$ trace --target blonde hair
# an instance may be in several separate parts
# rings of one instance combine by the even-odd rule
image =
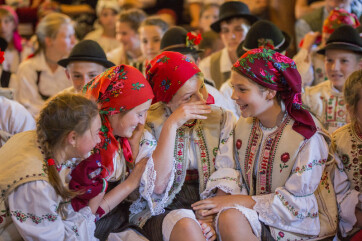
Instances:
[[[139,27],[142,22],[146,17],[146,13],[143,11],[142,10],[133,8],[133,9],[126,10],[121,12],[118,17],[118,21],[124,23],[128,23],[131,29],[137,32]]]
[[[147,17],[141,24],[140,27],[149,26],[156,26],[160,28],[162,32],[162,35],[168,30],[169,26],[165,21],[160,18],[156,16],[149,16],[151,17]]]
[[[38,44],[38,48],[34,54],[38,54],[40,51],[45,49],[45,38],[47,37],[51,38],[55,38],[58,33],[61,26],[64,25],[72,24],[71,20],[67,15],[59,13],[53,12],[55,13],[50,13],[43,18],[41,20],[37,26],[36,31],[37,40]]]
[[[66,94],[60,94],[50,99],[43,108],[40,113],[37,122],[37,137],[41,148],[44,153],[45,159],[54,158],[54,151],[63,148],[64,141],[67,136],[72,130],[81,135],[90,128],[91,121],[98,115],[98,109],[96,103],[79,94],[64,93]],[[70,190],[64,186],[55,165],[47,166],[49,182],[54,188],[57,194],[61,196],[64,199],[72,198],[79,193]]]
[[[362,97],[359,92],[361,91],[362,87],[362,69],[361,69],[352,73],[347,79],[344,85],[344,97],[346,104],[348,107],[349,115],[350,113],[352,123],[356,123],[356,119],[355,115],[357,111],[357,106],[359,101]]]

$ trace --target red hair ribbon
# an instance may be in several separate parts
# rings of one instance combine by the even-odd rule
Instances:
[[[56,165],[55,164],[55,160],[51,158],[50,157],[47,161],[48,166]]]

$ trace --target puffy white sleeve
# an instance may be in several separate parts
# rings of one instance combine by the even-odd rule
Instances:
[[[299,73],[300,73],[302,80],[302,87],[309,86],[313,83],[314,77],[314,70],[312,65],[311,54],[312,53],[309,53],[307,49],[303,48],[301,48],[298,52],[293,58],[296,64]]]
[[[352,230],[354,226],[357,221],[355,213],[355,209],[358,204],[362,202],[362,197],[361,193],[355,190],[350,188],[350,182],[346,173],[345,172],[343,164],[340,157],[334,152],[334,156],[336,163],[333,175],[333,183],[336,195],[337,202],[339,215],[339,229],[343,237],[348,236],[348,232]]]
[[[38,87],[36,84],[37,74],[35,70],[27,60],[20,65],[16,75],[18,88],[16,95],[16,99],[33,115],[31,116],[36,116],[39,112],[44,102],[38,92]]]
[[[21,236],[26,240],[54,240],[55,236],[57,240],[99,240],[94,237],[95,225],[95,217],[88,206],[76,212],[72,209],[70,204],[60,204],[62,200],[56,193],[53,187],[48,183],[44,181],[35,181],[21,185],[12,193],[8,196],[9,208],[12,220]],[[68,208],[59,208],[59,205],[66,205]]]
[[[320,182],[328,155],[328,145],[322,136],[318,133],[311,137],[301,150],[295,161],[292,171],[284,186],[277,188],[274,193],[263,195],[257,195],[252,197],[256,202],[254,209],[259,215],[259,220],[267,225],[291,232],[301,233],[307,235],[318,235],[320,231],[320,224],[318,216],[318,204],[314,193]]]
[[[134,202],[131,206],[130,211],[135,214],[140,212],[148,206],[152,214],[153,215],[157,215],[163,212],[164,204],[168,199],[168,195],[173,183],[174,179],[174,170],[172,170],[170,178],[168,182],[165,190],[162,194],[158,194],[154,193],[155,183],[157,173],[154,168],[154,162],[152,156],[152,154],[155,149],[157,145],[157,141],[149,131],[144,130],[143,136],[140,143],[139,153],[136,159],[136,163],[145,157],[149,157],[145,170],[142,176],[140,186],[139,188],[140,198]]]
[[[241,188],[239,173],[235,168],[235,162],[233,148],[234,130],[234,126],[236,122],[235,116],[229,111],[225,111],[225,117],[224,124],[221,130],[219,147],[215,159],[215,167],[216,171],[212,173],[207,183],[205,190],[201,194],[201,198],[204,199],[213,196],[217,188],[225,192],[231,194],[240,194]]]

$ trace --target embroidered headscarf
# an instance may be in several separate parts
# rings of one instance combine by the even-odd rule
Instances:
[[[181,86],[194,75],[199,72],[201,72],[197,65],[191,61],[188,57],[177,52],[164,51],[153,59],[152,59],[146,69],[146,77],[152,87],[155,97],[153,103],[161,101],[167,103],[171,100]]]
[[[23,51],[22,50],[21,37],[19,33],[17,28],[19,21],[18,17],[14,9],[11,7],[7,5],[2,5],[1,4],[0,9],[3,9],[9,12],[13,18],[14,20],[15,25],[15,29],[13,33],[13,44],[15,49],[19,52]]]
[[[341,9],[338,8],[334,9],[330,12],[328,17],[324,20],[323,27],[323,32],[329,34],[333,33],[336,29],[342,25],[350,25],[354,28],[358,27],[360,24],[358,19],[355,14],[347,12],[345,9]]]
[[[269,49],[261,48],[253,49],[247,52],[239,58],[237,62],[234,63],[232,69],[241,74],[247,77],[253,81],[265,87],[279,92],[284,103],[288,113],[295,121],[293,129],[308,139],[316,132],[316,127],[311,115],[302,105],[301,96],[301,77],[293,60],[279,53]]]
[[[83,91],[87,97],[96,100],[99,106],[102,123],[100,135],[101,137],[101,142],[97,145],[95,149],[100,152],[102,158],[101,160],[103,165],[107,170],[102,171],[102,176],[105,177],[113,173],[113,158],[118,148],[118,142],[116,138],[113,134],[113,129],[109,121],[108,116],[127,111],[153,98],[154,97],[151,86],[149,84],[142,74],[135,67],[124,65],[120,65],[107,69],[107,70],[85,85]],[[131,149],[127,138],[120,136],[119,141],[121,145],[125,159],[129,162],[133,162]]]

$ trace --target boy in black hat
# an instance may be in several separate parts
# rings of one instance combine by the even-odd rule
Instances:
[[[346,106],[344,101],[343,92],[343,87],[346,80],[350,74],[362,68],[362,41],[356,29],[348,25],[344,25],[335,30],[327,41],[325,47],[316,52],[325,56],[325,69],[328,80],[317,85],[306,89],[303,95],[303,103],[310,108],[310,111],[317,116],[324,125],[328,132],[332,133],[338,128],[348,123]]]
[[[68,78],[73,82],[73,86],[64,90],[63,92],[81,93],[84,85],[101,73],[107,68],[114,66],[114,64],[106,59],[106,55],[103,50],[98,43],[92,40],[84,40],[76,44],[72,50],[68,58],[62,59],[58,62],[59,65],[65,68],[65,71]]]
[[[206,78],[214,81],[218,90],[223,82],[224,83],[230,76],[232,64],[238,59],[236,53],[237,46],[245,37],[250,27],[258,18],[252,15],[251,15],[247,5],[238,1],[229,1],[221,5],[218,20],[211,25],[211,29],[220,34],[220,35],[225,47],[221,50],[202,60],[199,67],[204,74]]]

